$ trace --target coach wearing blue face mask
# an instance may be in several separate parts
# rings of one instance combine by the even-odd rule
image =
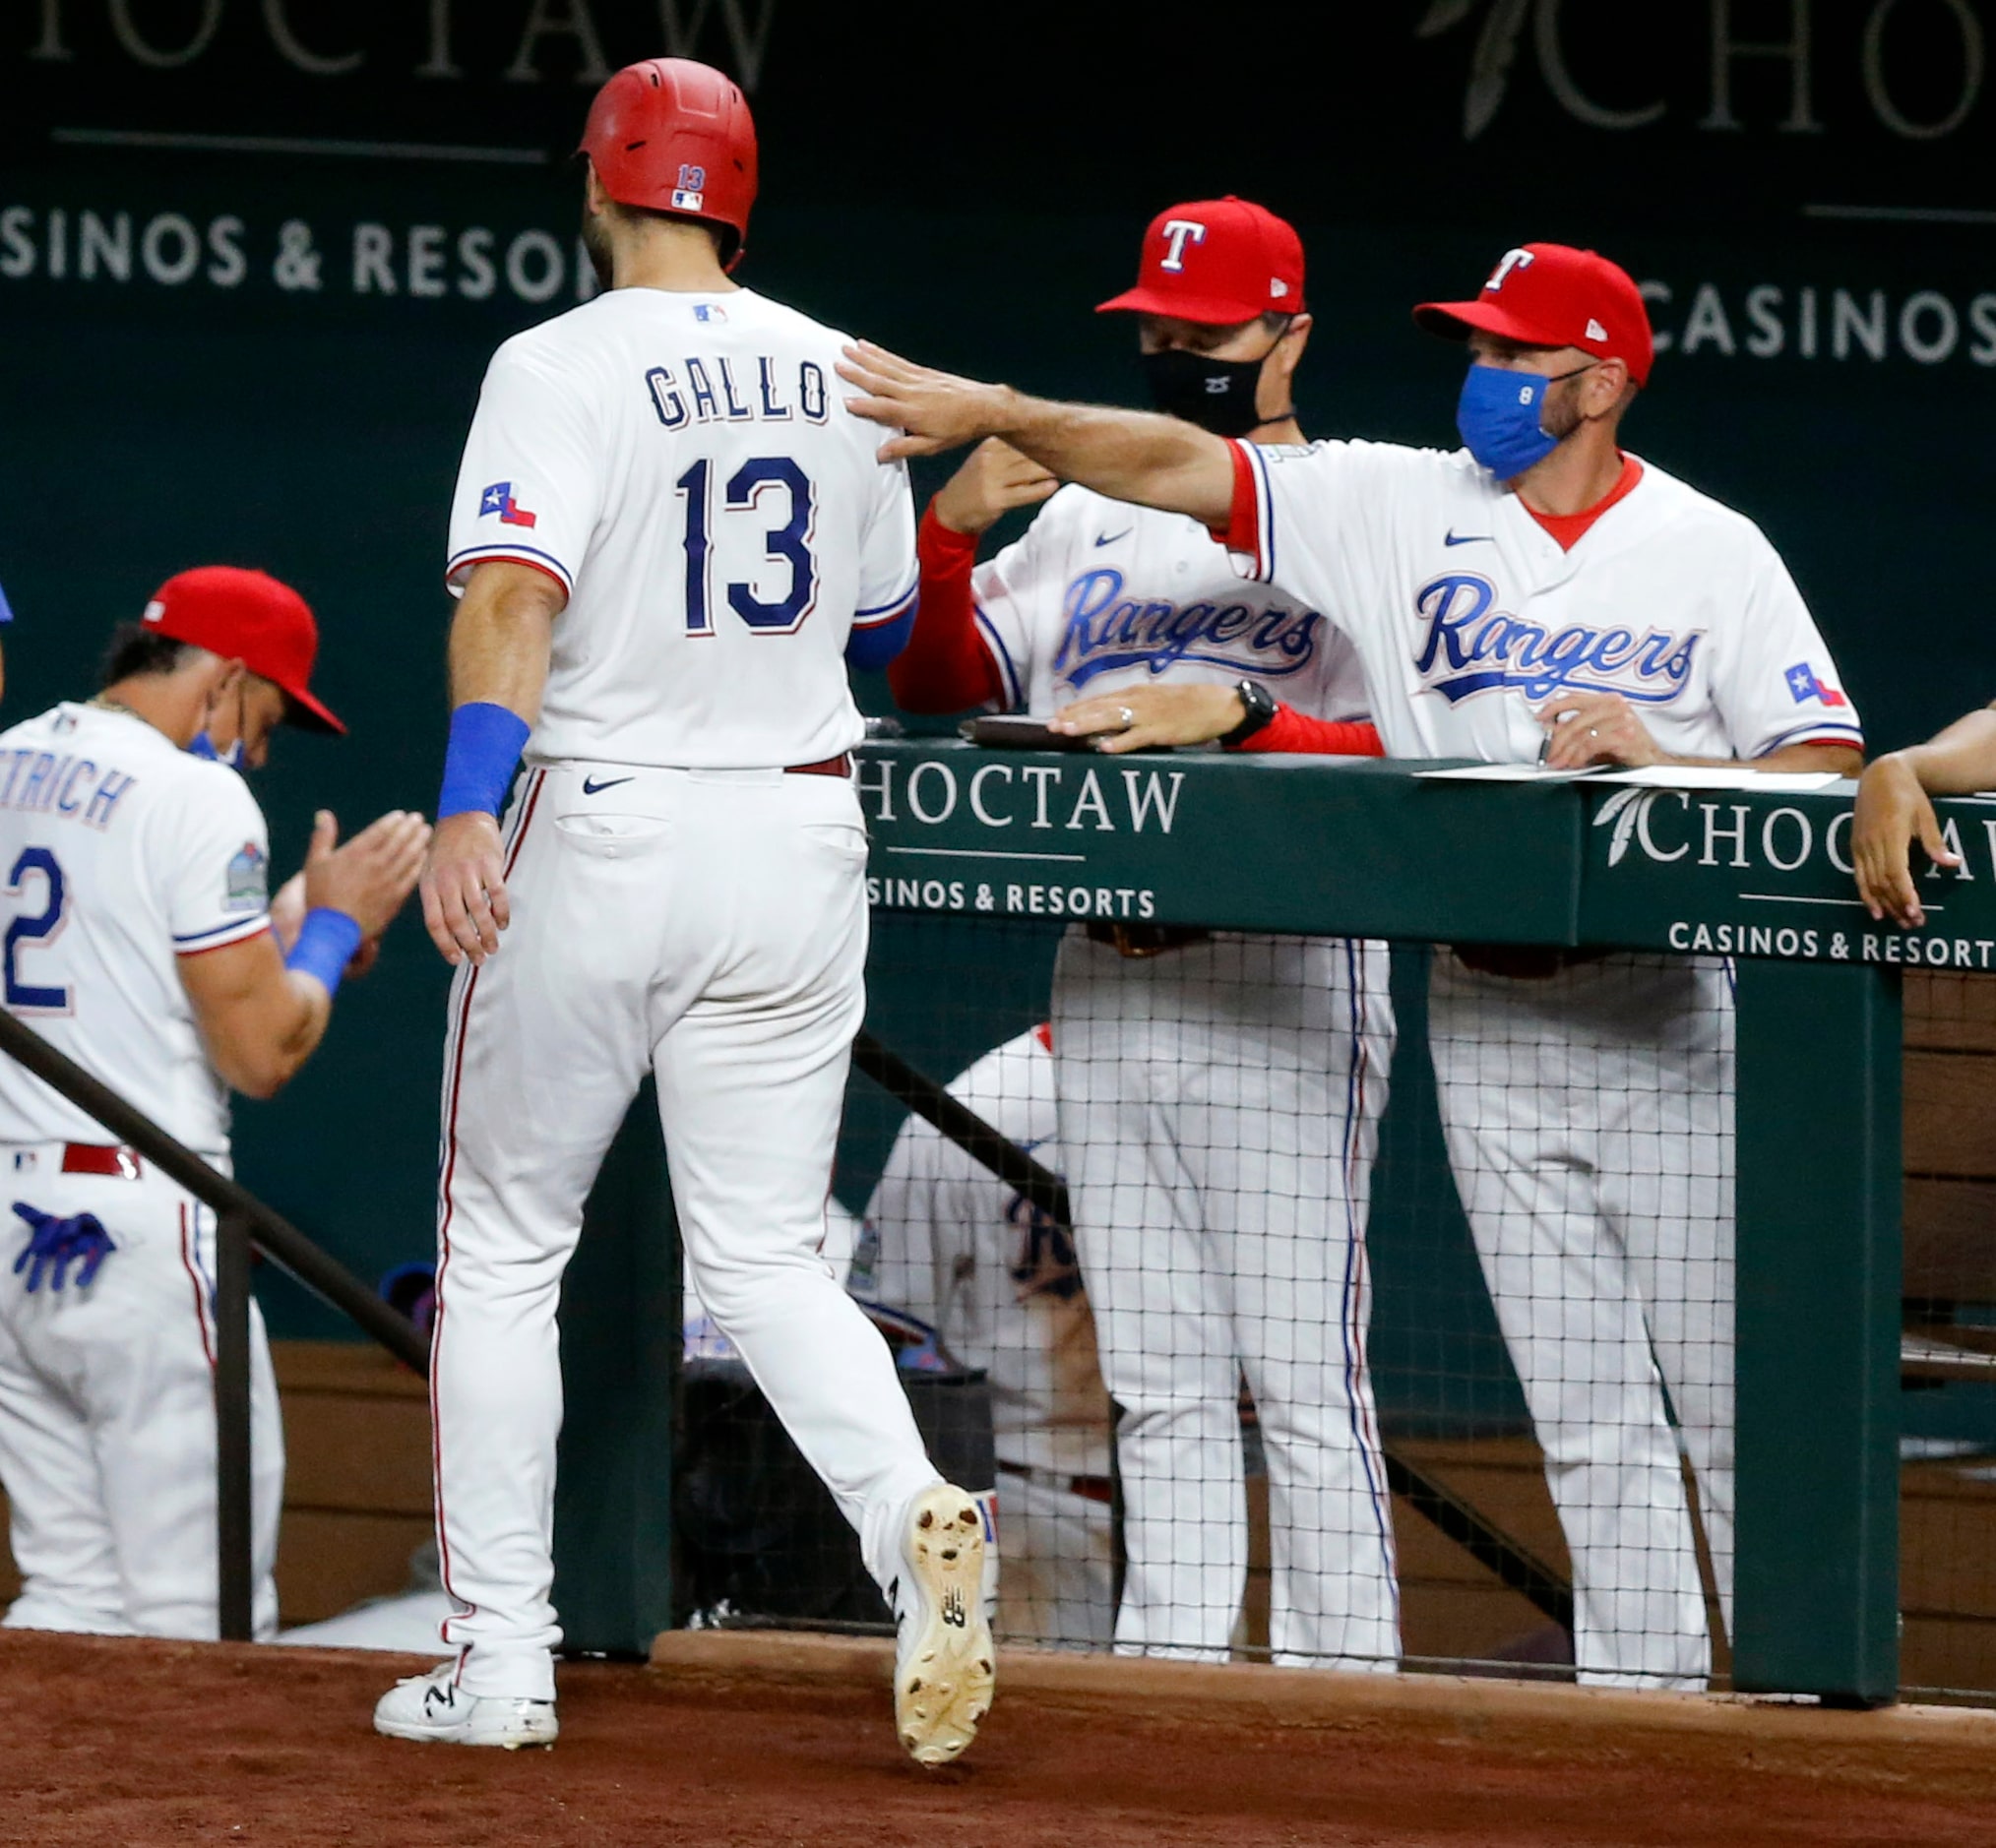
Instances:
[[[1223,540],[1242,575],[1282,587],[1348,635],[1361,659],[1374,721],[1389,756],[1568,766],[1711,764],[1853,774],[1862,760],[1857,718],[1806,605],[1773,546],[1749,520],[1620,448],[1622,418],[1649,378],[1654,344],[1638,286],[1625,271],[1590,250],[1531,243],[1507,251],[1472,299],[1420,304],[1416,324],[1470,348],[1457,412],[1463,451],[1347,441],[1276,448],[1166,418],[1057,403],[929,371],[873,348],[853,348],[842,368],[856,413],[895,427],[890,459],[996,435],[1043,470],[1115,499],[1193,517]],[[1722,1613],[1730,1620],[1733,1540],[1733,1015],[1727,971],[1716,959],[1462,947],[1433,956],[1428,1026],[1448,1152],[1502,1328],[1531,1412],[1573,1562],[1576,1664],[1583,1682],[1695,1688],[1710,1673],[1710,1635],[1678,1438],[1690,1462]],[[1080,700],[1052,722],[1112,752],[1223,737],[1245,717],[1235,688],[1173,684]],[[1321,750],[1307,720],[1280,708],[1240,749]]]

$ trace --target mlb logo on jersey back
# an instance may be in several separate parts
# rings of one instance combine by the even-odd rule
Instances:
[[[536,523],[536,515],[520,507],[514,499],[510,480],[487,485],[481,492],[479,518],[495,516],[504,524],[533,528]]]
[[[1846,697],[1842,692],[1818,678],[1809,662],[1796,663],[1785,671],[1784,678],[1795,703],[1802,704],[1814,698],[1827,707],[1840,708],[1848,705]]]
[[[250,912],[264,909],[268,903],[268,857],[256,842],[246,842],[229,861],[225,873],[225,910]]]
[[[696,321],[703,324],[724,324],[727,319],[725,310],[717,304],[700,303],[694,305],[693,314]]]

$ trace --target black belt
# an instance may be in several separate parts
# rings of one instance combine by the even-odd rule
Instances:
[[[1474,972],[1519,980],[1548,980],[1567,969],[1603,959],[1613,953],[1604,949],[1571,949],[1540,946],[1459,944],[1452,947],[1458,959]]]
[[[1105,1505],[1113,1501],[1112,1479],[1103,1475],[1069,1474],[1013,1463],[1000,1459],[995,1464],[998,1472],[1033,1482],[1052,1489]]]
[[[1090,940],[1115,949],[1121,955],[1131,958],[1149,958],[1174,949],[1210,941],[1214,933],[1208,928],[1094,921],[1084,926]]]

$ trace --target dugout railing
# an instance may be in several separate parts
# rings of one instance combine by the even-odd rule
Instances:
[[[10,1014],[0,1010],[0,1049],[209,1207],[218,1216],[213,1300],[217,1443],[218,1629],[222,1640],[253,1640],[250,1303],[252,1253],[261,1253],[405,1364],[426,1377],[429,1363],[429,1341],[407,1319],[262,1201],[173,1138],[115,1091]]]
[[[1996,830],[1972,804],[1944,805],[1977,875],[1936,890],[1928,928],[1908,933],[1873,923],[1855,897],[1846,850],[1852,785],[1711,775],[1499,781],[1435,774],[1461,767],[1179,753],[1128,757],[987,751],[948,741],[871,745],[858,772],[872,842],[870,892],[881,938],[1018,920],[1049,930],[1064,921],[1130,920],[1152,925],[1379,938],[1403,946],[1466,943],[1732,957],[1737,973],[1737,1597],[1730,1655],[1733,1688],[1869,1704],[1897,1694],[1901,1211],[1901,971],[1906,967],[1996,968],[1996,869],[1983,865]],[[883,1009],[878,965],[872,1026],[894,1045],[896,1005]]]

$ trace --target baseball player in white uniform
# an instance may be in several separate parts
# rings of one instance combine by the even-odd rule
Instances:
[[[967,1150],[913,1115],[899,1133],[869,1204],[849,1287],[864,1299],[903,1309],[932,1326],[950,1355],[988,1374],[992,1397],[1004,1564],[998,1585],[998,1627],[1007,1638],[1035,1643],[1107,1645],[1115,1615],[1108,1401],[1098,1366],[1093,1322],[1069,1235]],[[1051,1029],[1043,1024],[984,1054],[950,1084],[949,1092],[1045,1166],[1060,1172]]]
[[[343,730],[307,688],[318,640],[311,613],[297,592],[259,572],[205,567],[176,575],[113,640],[96,699],[60,705],[0,734],[0,899],[8,918],[0,969],[7,1009],[218,1169],[229,1171],[229,1089],[271,1096],[318,1045],[343,971],[389,922],[414,885],[429,832],[419,817],[392,814],[336,850],[331,816],[321,814],[283,951],[273,928],[265,820],[234,765],[261,766],[277,724]],[[0,1058],[0,1161],[10,1181],[11,1275],[0,1269],[0,1463],[23,1588],[4,1618],[9,1628],[198,1637],[218,1635],[213,1213],[13,1061]],[[276,1632],[275,1563],[284,1467],[281,1423],[262,1320],[251,1304],[254,1619],[259,1635]]]
[[[559,1286],[595,1171],[647,1070],[655,1072],[677,1213],[699,1297],[849,1519],[900,1624],[897,1730],[918,1760],[939,1763],[964,1750],[992,1697],[993,1654],[981,1607],[984,1534],[973,1501],[941,1481],[926,1455],[886,1347],[824,1260],[825,1205],[851,1041],[863,1011],[865,835],[846,755],[864,732],[846,683],[846,660],[880,666],[903,641],[917,586],[909,490],[835,388],[840,336],[729,279],[755,191],[755,134],[739,90],[706,65],[657,59],[622,70],[597,93],[587,128],[587,237],[610,287],[590,303],[508,341],[491,362],[466,450],[451,524],[453,716],[437,840],[423,882],[425,919],[457,975],[446,1058],[432,1389],[439,1536],[454,1659],[383,1696],[375,1725],[396,1737],[513,1747],[555,1740],[550,1541],[561,1390],[555,1320]],[[528,758],[502,831],[496,816],[521,752]]]
[[[1270,1468],[1273,1657],[1279,1663],[1391,1669],[1401,1648],[1390,1505],[1365,1357],[1370,1293],[1362,1239],[1393,1041],[1385,945],[1100,922],[1071,929],[1056,966],[1053,1052],[1078,1242],[1118,1421],[1127,1569],[1115,1638],[1127,1650],[1224,1660],[1245,1588],[1248,1534],[1238,1392],[1243,1370],[1256,1405]],[[1050,493],[1054,478],[1001,444],[982,446],[935,501],[922,525],[923,589],[914,642],[891,672],[898,700],[914,710],[958,709],[975,700],[1035,714],[1161,684],[1236,689],[1256,706],[1231,736],[1241,744],[1274,717],[1278,696],[1348,749],[1377,754],[1357,653],[1309,599],[1277,585],[1242,582],[1197,521],[1068,485],[1052,495],[1021,539],[971,572],[977,537],[1006,508]],[[1290,387],[1308,336],[1302,245],[1290,225],[1259,206],[1232,198],[1168,207],[1147,228],[1137,284],[1100,308],[1136,314],[1147,376],[1159,408],[1223,436],[1300,445]]]
[[[1064,478],[1194,516],[1216,531],[1251,579],[1281,582],[1331,616],[1357,645],[1388,754],[1577,766],[1746,761],[1765,770],[1855,770],[1862,737],[1819,633],[1778,555],[1753,524],[1617,446],[1620,415],[1649,375],[1653,344],[1639,290],[1623,271],[1591,252],[1537,243],[1507,252],[1474,301],[1422,305],[1421,325],[1470,343],[1457,453],[1343,441],[1281,450],[1221,441],[1173,421],[1036,401],[854,348],[844,374],[874,394],[854,408],[908,430],[882,452],[897,457],[995,433]],[[1693,1530],[1662,1383],[1696,1472],[1709,1548],[1729,1623],[1732,1539],[1731,998],[1723,965],[1686,957],[1655,968],[1626,956],[1494,956],[1436,955],[1430,1025],[1451,1155],[1499,1316],[1535,1422],[1574,1563],[1577,1665],[1585,1681],[1696,1687],[1709,1672],[1710,1645]],[[1123,749],[1215,736],[1241,721],[1242,701],[1220,690],[1184,687],[1084,702],[1058,722]]]

